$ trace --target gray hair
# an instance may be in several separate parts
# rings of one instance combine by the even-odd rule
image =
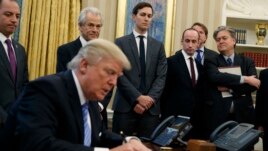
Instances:
[[[101,25],[103,21],[102,20],[101,12],[100,12],[98,8],[92,7],[87,7],[83,9],[80,13],[78,20],[78,25],[81,26],[85,24],[86,20],[86,15],[89,13],[93,14],[97,16],[100,16],[101,20]]]
[[[79,65],[82,59],[84,59],[84,58],[89,61],[90,64],[94,64],[96,63],[103,58],[110,58],[114,59],[118,61],[122,64],[123,68],[129,70],[131,67],[130,63],[127,58],[119,47],[113,43],[107,40],[102,39],[98,38],[100,39],[95,39],[90,41],[87,45],[81,48],[78,53],[68,64],[68,69],[75,70],[79,68]]]
[[[226,26],[220,26],[214,31],[213,36],[214,40],[216,40],[217,36],[220,31],[226,31],[230,33],[230,36],[236,40],[236,34],[234,29],[230,27]]]

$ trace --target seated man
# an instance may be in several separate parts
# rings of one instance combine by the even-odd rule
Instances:
[[[117,46],[110,42],[100,39],[89,41],[89,44],[81,48],[79,52],[68,65],[69,70],[53,75],[43,77],[33,81],[28,84],[23,93],[18,100],[13,112],[13,116],[9,116],[7,127],[9,131],[13,128],[15,135],[17,150],[24,151],[46,151],[69,150],[67,151],[110,150],[107,148],[112,148],[111,151],[129,150],[134,151],[138,150],[145,151],[149,150],[137,139],[131,139],[126,143],[122,145],[122,137],[105,129],[102,120],[98,104],[98,102],[93,100],[103,100],[104,96],[117,84],[117,79],[122,73],[123,68],[130,69],[130,64],[126,57]]]

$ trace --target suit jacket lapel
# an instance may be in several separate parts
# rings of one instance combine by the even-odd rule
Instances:
[[[74,114],[76,118],[75,117],[75,121],[77,125],[78,130],[81,136],[81,140],[83,143],[84,135],[84,126],[83,121],[82,110],[81,106],[80,101],[77,90],[72,74],[70,70],[67,71],[63,73],[66,75],[62,77],[64,78],[67,86],[68,93],[69,99],[68,99],[72,109],[72,111]]]
[[[234,58],[234,62],[233,65],[236,66],[240,66],[242,63],[241,57],[239,57],[239,56],[235,54]]]
[[[219,67],[224,67],[228,66],[228,65],[223,55],[220,54],[218,58],[219,63]]]
[[[17,43],[17,41],[16,43],[13,39],[12,42],[15,53],[16,57],[16,61],[17,73],[16,79],[21,78],[19,76],[21,76],[23,72],[22,66],[21,65],[23,64],[20,64],[20,58],[22,54],[21,55],[21,51],[19,51],[19,47]]]
[[[192,87],[192,82],[191,78],[187,65],[184,57],[182,53],[182,51],[180,51],[180,53],[179,51],[177,55],[178,57],[177,61],[178,59],[179,61],[178,70],[182,70],[184,72],[181,72],[185,74],[185,79],[186,77],[189,82],[186,83],[189,83]]]
[[[82,46],[82,44],[79,38],[79,37],[74,41],[74,45],[75,49],[72,51],[76,51],[76,53],[75,53],[76,55]]]
[[[100,128],[102,127],[101,123],[100,114],[99,107],[97,103],[98,102],[95,102],[89,101],[89,110],[91,122],[91,129],[92,135],[91,139],[92,141],[92,145],[96,145],[96,144],[98,141],[100,137],[99,136]]]
[[[139,55],[137,46],[136,41],[136,40],[133,33],[129,35],[129,40],[128,38],[131,50],[132,53],[134,58],[135,62],[137,65],[139,72],[141,70],[140,67]]]
[[[0,44],[0,60],[2,63],[4,67],[8,72],[10,78],[14,83],[12,76],[13,76],[12,73],[10,63],[4,48],[1,42]],[[17,54],[15,51],[16,55],[17,55]]]
[[[149,66],[148,65],[152,64],[149,62],[151,62],[154,51],[152,43],[152,38],[148,36],[147,37],[147,44],[146,59],[146,73],[150,72],[149,71]]]

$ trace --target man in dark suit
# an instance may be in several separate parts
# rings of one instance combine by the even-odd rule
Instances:
[[[265,69],[260,72],[259,80],[260,78],[261,84],[259,90],[257,91],[256,102],[255,110],[256,116],[256,127],[260,130],[264,132],[263,143],[263,149],[264,151],[268,150],[268,117],[267,119],[268,103],[267,101],[268,97],[268,69]]]
[[[252,59],[239,55],[235,53],[236,36],[235,31],[231,28],[224,26],[219,26],[215,31],[213,35],[217,45],[218,51],[221,53],[215,58],[205,60],[205,66],[207,71],[210,87],[209,91],[210,99],[206,100],[208,105],[206,111],[209,111],[207,115],[210,120],[210,123],[207,123],[211,131],[213,130],[221,124],[229,120],[233,120],[239,122],[254,123],[254,111],[253,102],[251,93],[260,87],[260,81],[256,77],[257,73],[256,72],[255,65]],[[224,67],[233,67],[231,66],[237,67],[231,70],[236,70],[237,74],[226,71],[220,72],[219,68]],[[222,92],[228,93],[228,95],[223,95]],[[241,74],[238,73],[241,71]]]
[[[86,45],[90,40],[94,39],[99,38],[100,31],[102,26],[102,19],[100,11],[97,8],[93,7],[85,7],[81,12],[78,19],[78,23],[80,34],[80,36],[75,40],[69,43],[64,44],[58,47],[57,54],[57,61],[56,72],[66,71],[67,69],[67,65],[78,52],[81,47]]]
[[[80,32],[80,36],[75,40],[69,43],[64,44],[58,47],[57,56],[57,60],[56,71],[57,73],[63,71],[67,70],[67,65],[78,52],[81,47],[86,45],[89,41],[94,39],[99,38],[100,31],[102,26],[102,18],[101,13],[97,8],[93,7],[87,7],[82,10],[78,19],[78,23]],[[106,127],[108,123],[106,108],[108,105],[110,101],[110,99],[104,99],[104,100],[100,105],[102,109],[102,113],[104,120],[106,124],[105,123]],[[111,98],[108,95],[107,98]]]
[[[15,100],[21,91],[22,87],[28,82],[28,74],[27,61],[24,47],[17,42],[12,40],[11,36],[14,32],[19,23],[20,10],[19,6],[15,0],[0,0],[0,42],[0,70],[1,68],[0,77],[1,82],[0,93],[0,128],[3,126],[7,116],[7,110]]]
[[[184,30],[181,41],[182,45],[182,50],[178,51],[175,55],[170,57],[167,59],[168,65],[167,75],[166,80],[166,84],[161,99],[161,118],[164,119],[172,115],[176,116],[181,115],[191,117],[191,122],[194,126],[194,128],[198,128],[198,124],[196,115],[201,114],[195,109],[198,109],[199,100],[202,98],[200,94],[202,90],[203,74],[203,69],[202,65],[196,62],[194,58],[195,52],[199,45],[199,36],[198,31],[192,28]],[[198,134],[193,132],[190,137],[197,137]],[[195,115],[195,113],[199,113]]]
[[[199,32],[199,36],[200,36],[198,49],[196,50],[195,55],[196,60],[203,65],[204,65],[204,60],[210,58],[216,57],[219,54],[214,51],[205,47],[205,45],[208,35],[208,31],[207,27],[203,24],[198,22],[196,22],[192,25],[191,29],[192,28],[198,31]]]
[[[197,62],[202,64],[203,66],[204,64],[204,60],[216,57],[218,54],[217,52],[212,50],[205,47],[205,44],[207,40],[208,35],[208,31],[207,27],[203,24],[199,22],[196,22],[190,27],[198,31],[199,33],[200,38],[199,39],[199,44],[198,48],[195,53],[195,58],[197,61]],[[198,128],[200,128],[200,139],[208,139],[210,134],[208,133],[206,129],[207,129],[205,124],[208,119],[206,114],[206,110],[205,112],[204,109],[206,105],[206,100],[210,99],[209,98],[207,92],[208,91],[200,91],[203,93],[202,97],[199,97],[199,103],[198,107],[199,109],[197,115],[198,113],[199,124]],[[206,85],[207,81],[202,81],[203,83],[203,90],[207,90]],[[204,80],[206,80],[206,78],[201,79]]]
[[[147,31],[152,20],[153,14],[153,9],[150,3],[142,2],[133,7],[132,18],[135,23],[135,27],[130,35],[127,35],[120,38],[116,39],[115,43],[119,46],[130,61],[132,69],[128,71],[124,71],[124,74],[118,80],[118,84],[113,106],[114,111],[113,122],[113,131],[116,132],[124,131],[128,135],[133,135],[134,133],[139,136],[149,137],[152,132],[159,123],[159,116],[160,112],[159,103],[160,96],[164,87],[166,72],[167,69],[165,53],[163,44],[149,36]]]
[[[70,70],[53,75],[48,76],[29,82],[18,101],[16,113],[16,128],[15,136],[19,144],[16,145],[20,151],[54,151],[61,150],[78,151],[76,150],[85,151],[92,150],[96,151],[100,149],[99,147],[117,147],[110,150],[118,151],[130,149],[131,151],[142,150],[147,151],[148,149],[138,140],[132,137],[128,142],[122,145],[122,136],[108,131],[103,125],[98,104],[96,100],[103,100],[106,94],[116,85],[118,77],[122,75],[123,68],[130,69],[130,64],[126,57],[116,45],[108,41],[100,39],[91,40],[85,47],[82,47],[78,54],[73,59],[68,66]],[[108,148],[103,148],[100,150],[109,150]],[[10,130],[11,127],[6,128]]]

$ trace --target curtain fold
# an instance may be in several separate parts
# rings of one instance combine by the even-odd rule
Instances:
[[[27,0],[23,2],[22,11],[19,40],[22,45],[26,48],[28,60],[29,78],[31,80],[35,79],[42,76],[55,73],[56,69],[56,63],[57,47],[63,44],[73,40],[79,35],[77,21],[81,8],[81,4],[80,0],[62,0],[58,1],[52,0]]]

